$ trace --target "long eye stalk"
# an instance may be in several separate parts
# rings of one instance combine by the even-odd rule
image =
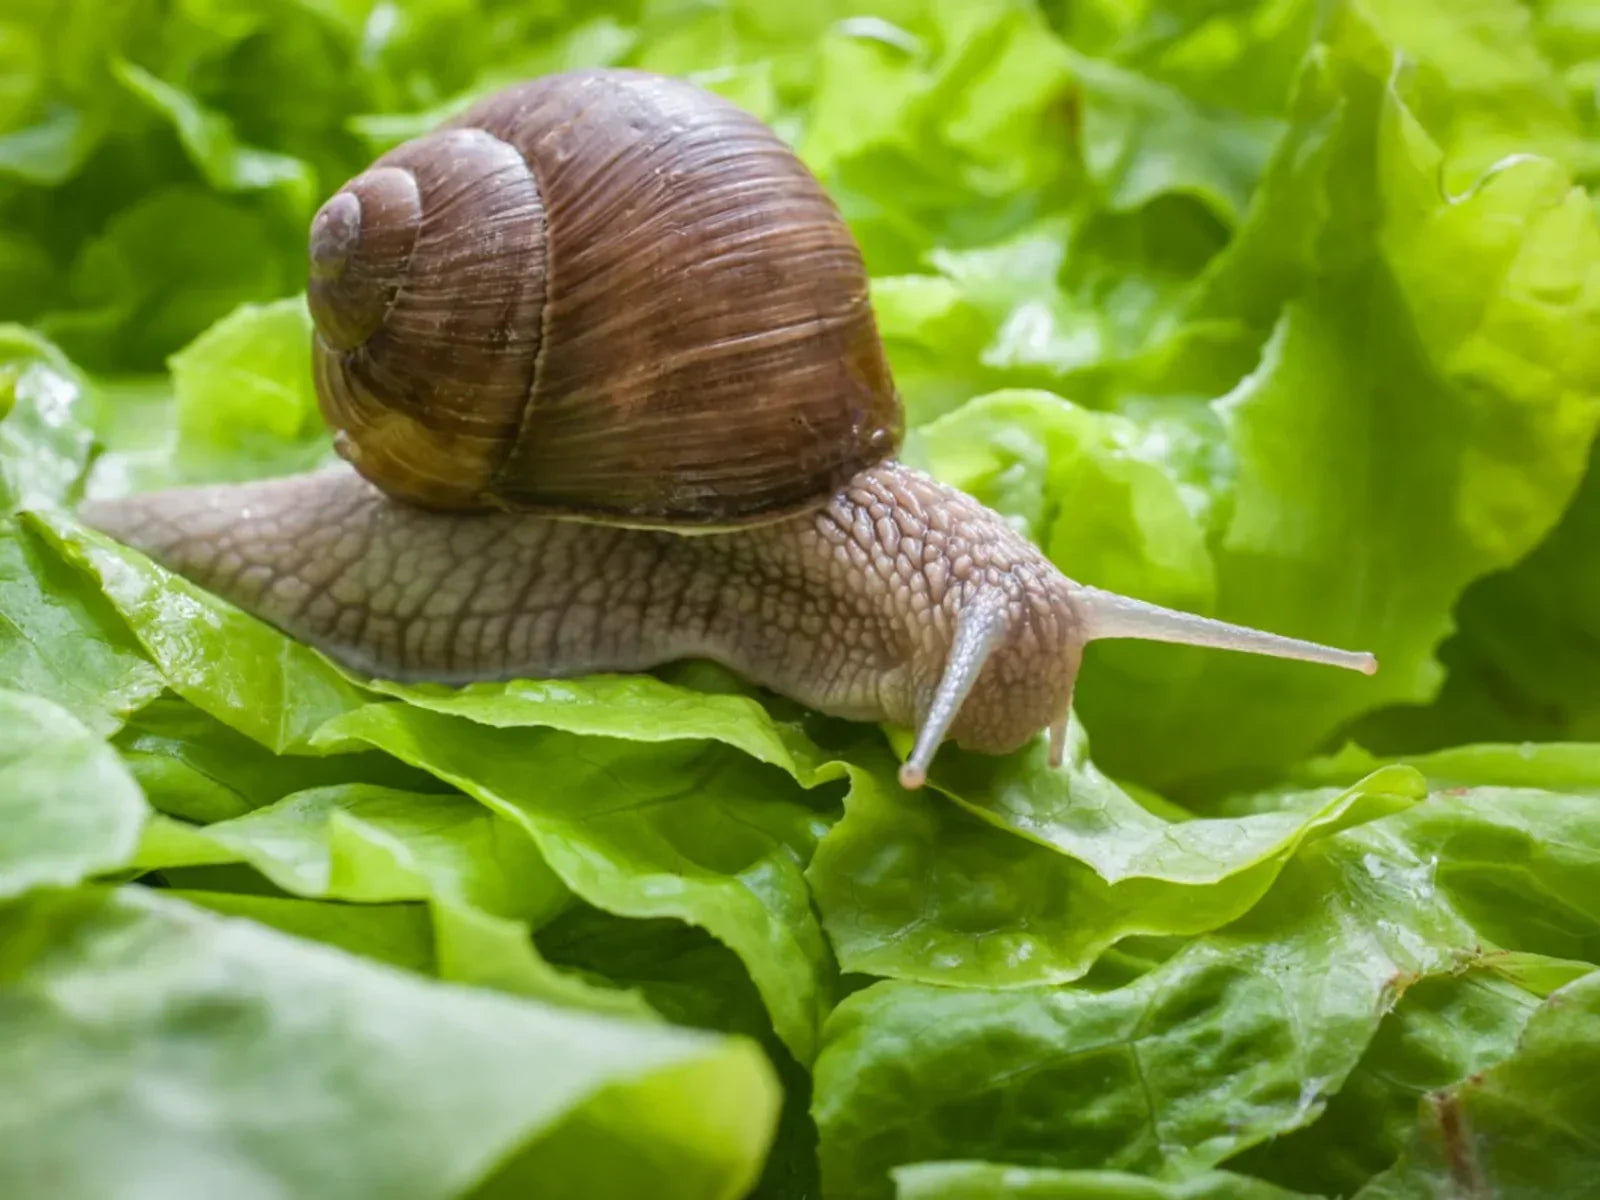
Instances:
[[[1333,666],[1373,675],[1379,666],[1372,653],[1350,651],[1173,610],[1088,586],[1074,585],[1073,608],[1081,623],[1081,641],[1121,638],[1147,640],[1229,650]],[[943,674],[918,731],[913,749],[898,775],[903,787],[914,790],[925,785],[927,771],[990,656],[1002,640],[1005,630],[1004,606],[997,596],[979,595],[961,614]],[[1065,757],[1067,718],[1064,714],[1049,730],[1049,763],[1059,768]]]
[[[924,785],[928,767],[1005,629],[1004,601],[996,595],[981,592],[960,614],[946,665],[928,710],[921,723],[912,752],[899,771],[899,779],[903,787],[913,791]]]
[[[1371,653],[1350,651],[1168,609],[1091,587],[1081,587],[1074,599],[1085,620],[1084,640],[1123,638],[1149,640],[1229,650],[1333,666],[1373,675],[1378,669],[1378,661]]]

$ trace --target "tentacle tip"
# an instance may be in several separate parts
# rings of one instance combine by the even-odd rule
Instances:
[[[926,782],[926,769],[908,762],[901,766],[898,776],[900,784],[904,789],[913,791],[922,788]]]
[[[1369,676],[1375,675],[1379,669],[1378,659],[1372,653],[1362,653],[1359,658],[1358,669],[1362,673]]]
[[[1064,718],[1048,728],[1048,765],[1053,769],[1059,769],[1065,761],[1067,739],[1068,719]]]

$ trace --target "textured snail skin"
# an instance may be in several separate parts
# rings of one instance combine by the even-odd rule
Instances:
[[[452,682],[642,670],[685,658],[708,658],[820,712],[916,727],[926,713],[950,655],[959,615],[981,602],[999,615],[998,639],[949,731],[959,745],[985,753],[1007,753],[1066,717],[1084,636],[1078,588],[1000,518],[970,497],[896,463],[863,470],[819,511],[756,528],[694,536],[516,514],[453,514],[424,510],[391,500],[347,467],[249,484],[179,489],[87,504],[84,520],[358,672],[387,678]]]

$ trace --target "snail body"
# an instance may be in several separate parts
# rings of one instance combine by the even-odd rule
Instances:
[[[818,183],[765,127],[733,106],[680,82],[629,71],[583,71],[509,88],[438,131],[392,151],[324,204],[310,230],[311,304],[318,396],[347,466],[282,479],[165,491],[85,505],[84,519],[357,671],[387,678],[451,682],[647,670],[679,659],[706,657],[820,712],[916,729],[901,781],[919,787],[941,742],[1007,754],[1048,728],[1058,763],[1083,644],[1097,637],[1142,637],[1298,658],[1372,672],[1373,658],[1159,608],[1073,582],[999,516],[969,496],[898,463],[901,411],[874,327],[860,254]]]
[[[686,658],[708,658],[823,713],[913,726],[937,684],[958,621],[981,594],[998,604],[1006,633],[950,731],[970,748],[1005,753],[1066,712],[1072,672],[1039,673],[1035,663],[1073,661],[1081,633],[1071,586],[1029,545],[969,497],[895,463],[865,471],[815,513],[764,526],[688,538],[666,531],[501,513],[462,517],[395,502],[351,471],[339,468],[281,479],[159,493],[96,510],[96,520],[188,578],[230,599],[357,671],[399,680],[452,682],[642,671]]]

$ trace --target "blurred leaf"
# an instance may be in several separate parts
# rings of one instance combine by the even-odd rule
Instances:
[[[447,1200],[492,1177],[504,1188],[557,1179],[565,1195],[628,1196],[645,1183],[661,1196],[714,1198],[736,1193],[756,1177],[779,1099],[769,1070],[752,1044],[666,1027],[572,1012],[488,992],[433,983],[297,939],[134,889],[44,897],[0,911],[0,998],[0,1116],[0,1189],[9,1194],[98,1198],[170,1186],[175,1164],[210,1193],[253,1188],[293,1194],[317,1193],[337,1178],[341,1192]]]
[[[44,699],[0,688],[0,845],[0,900],[35,888],[73,885],[93,875],[123,866],[131,855],[147,811],[139,788],[108,746],[64,709]]]
[[[1221,1171],[1201,1172],[1178,1181],[1163,1181],[1123,1172],[1086,1170],[1057,1170],[1009,1166],[979,1162],[926,1162],[894,1169],[896,1200],[1300,1200],[1301,1196],[1256,1179]]]
[[[278,249],[282,234],[263,213],[245,203],[226,201],[182,184],[153,193],[116,215],[97,238],[86,243],[75,257],[69,278],[72,307],[47,314],[38,324],[80,363],[94,368],[114,364],[123,369],[149,369],[159,366],[166,354],[189,341],[240,304],[278,297],[299,279]]]
[[[110,734],[134,712],[162,691],[162,677],[144,657],[138,643],[97,588],[59,560],[46,546],[12,520],[0,520],[0,679],[7,685],[59,703],[98,734]]]
[[[701,741],[634,744],[615,738],[583,738],[535,726],[546,722],[507,701],[502,729],[404,704],[372,704],[331,722],[320,739],[327,745],[368,744],[430,771],[526,829],[557,876],[581,899],[608,911],[637,918],[673,917],[702,927],[738,954],[760,990],[780,1037],[802,1063],[812,1058],[819,1023],[831,1003],[833,966],[802,873],[823,824],[776,772],[747,757]],[[638,716],[613,715],[636,726]]]
[[[818,1196],[816,1130],[809,1113],[810,1077],[775,1036],[760,995],[738,957],[704,931],[672,920],[625,920],[585,906],[576,906],[539,931],[539,947],[552,961],[585,970],[644,995],[653,1008],[677,1024],[749,1036],[763,1041],[786,1094],[777,1130],[760,1182],[746,1200],[804,1200]]]
[[[228,119],[199,105],[194,98],[133,63],[120,59],[111,64],[114,75],[135,97],[171,123],[189,155],[212,187],[224,192],[282,188],[295,212],[309,214],[314,179],[307,165],[289,156],[269,152],[239,144]]]
[[[90,404],[84,380],[54,347],[34,333],[18,326],[0,326],[0,512],[66,502],[79,495],[79,486],[89,462],[93,441],[88,425]]]
[[[245,918],[295,937],[319,942],[391,966],[427,975],[437,974],[432,926],[424,906],[417,904],[331,904],[318,901],[230,892],[168,889],[163,893],[224,916]]]
[[[1350,784],[1386,762],[1402,762],[1423,773],[1434,788],[1445,789],[1481,786],[1528,788],[1593,796],[1600,795],[1600,743],[1506,744],[1463,745],[1446,750],[1381,758],[1349,744],[1338,753],[1306,763],[1294,773],[1299,786],[1341,786]],[[1275,808],[1280,801],[1269,796],[1266,803]]]
[[[54,107],[37,123],[0,134],[0,172],[11,174],[28,183],[48,186],[62,183],[80,170],[98,140],[97,133],[87,125],[82,115],[68,106]]]
[[[1113,210],[1135,209],[1158,197],[1178,192],[1196,196],[1230,226],[1239,223],[1265,165],[1285,126],[1280,117],[1234,115],[1224,122],[1194,105],[1175,89],[1105,62],[1079,56],[1074,62],[1074,70],[1084,90],[1083,136],[1085,161],[1091,176],[1106,193],[1106,204]]]
[[[1384,669],[1371,681],[1251,657],[1131,646],[1091,647],[1080,688],[1081,710],[1105,765],[1155,785],[1281,765],[1287,753],[1311,751],[1342,722],[1388,702],[1429,699],[1442,680],[1432,652],[1449,631],[1449,610],[1468,581],[1514,560],[1550,531],[1581,477],[1600,412],[1600,364],[1589,329],[1600,320],[1600,236],[1591,204],[1548,159],[1514,162],[1459,198],[1439,193],[1440,155],[1391,80],[1389,52],[1367,27],[1348,14],[1336,23],[1296,96],[1296,132],[1280,149],[1239,237],[1213,266],[1198,312],[1271,326],[1258,369],[1214,405],[1236,470],[1211,535],[1218,593],[1215,616],[1378,653]]]
[[[1032,4],[1017,0],[977,6],[959,0],[930,0],[902,5],[892,17],[879,6],[872,19],[840,20],[819,39],[814,81],[798,150],[833,193],[860,243],[873,274],[902,274],[917,269],[928,244],[971,245],[1007,233],[1044,210],[1044,193],[1072,170],[1068,117],[1071,78],[1067,51],[1048,31]]]
[[[1416,116],[1442,147],[1445,163],[1440,182],[1447,191],[1456,192],[1471,185],[1479,175],[1510,155],[1544,154],[1570,162],[1578,149],[1579,127],[1558,74],[1539,50],[1529,6],[1514,0],[1456,0],[1448,4],[1419,4],[1404,0],[1363,0],[1363,8],[1386,38],[1403,48],[1407,91]]]
[[[184,480],[212,482],[291,473],[336,461],[313,387],[311,359],[312,326],[302,298],[296,298],[265,305],[248,305],[235,310],[170,359],[176,402],[178,468]]]
[[[1482,579],[1469,588],[1456,609],[1458,633],[1441,648],[1440,659],[1449,672],[1442,690],[1430,705],[1383,710],[1353,727],[1352,736],[1378,750],[1395,751],[1444,746],[1465,742],[1518,739],[1600,741],[1600,602],[1600,557],[1591,550],[1600,543],[1600,448],[1598,444],[1581,488],[1558,527],[1534,552],[1510,569]]]

